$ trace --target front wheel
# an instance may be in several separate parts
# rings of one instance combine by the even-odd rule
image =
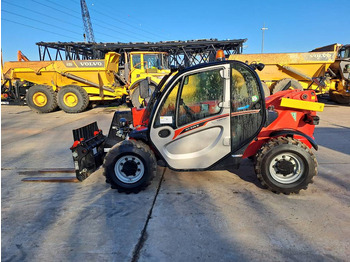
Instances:
[[[141,98],[140,93],[140,83],[135,84],[131,91],[130,97],[132,104],[133,107],[140,108],[142,104],[143,105],[147,104],[152,94],[156,88],[156,85],[152,82],[149,86],[148,93],[148,97],[144,98]]]
[[[297,80],[289,78],[285,78],[277,82],[273,85],[272,93],[274,94],[280,91],[289,90],[295,90],[295,89],[299,90],[303,90],[303,88],[302,86]]]
[[[278,137],[280,138],[273,139],[262,147],[258,153],[256,158],[255,171],[260,182],[270,190],[276,193],[285,193],[283,194],[298,193],[302,189],[307,189],[308,184],[312,182],[313,177],[317,174],[317,162],[315,157],[311,150],[303,143],[298,140],[288,137]]]
[[[105,157],[104,166],[104,173],[108,182],[111,183],[111,187],[116,189],[120,192],[132,192],[137,193],[141,190],[145,189],[150,183],[156,173],[157,168],[156,159],[153,152],[151,150],[147,145],[140,141],[130,140],[125,140],[113,146]]]
[[[329,93],[330,99],[335,102],[339,104],[349,104],[350,102],[350,96],[346,96],[332,92],[334,91],[332,89]]]
[[[34,86],[30,87],[26,95],[26,101],[29,107],[34,111],[38,113],[48,113],[54,111],[57,107],[57,97],[56,93],[53,89],[52,87],[44,85],[32,85]]]

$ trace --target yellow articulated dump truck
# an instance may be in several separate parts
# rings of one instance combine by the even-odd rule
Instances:
[[[310,52],[300,53],[276,53],[254,54],[244,54],[230,55],[229,60],[238,60],[249,64],[254,63],[262,63],[266,66],[263,70],[258,72],[259,76],[263,83],[266,96],[270,95],[282,90],[293,89],[314,89],[318,94],[329,93],[331,99],[339,103],[350,103],[350,80],[349,76],[350,70],[350,45],[333,44],[331,45],[315,49]]]
[[[155,88],[160,82],[164,76],[170,73],[170,70],[168,58],[168,54],[164,52],[131,52],[129,53],[124,53],[124,57],[125,63],[120,69],[120,76],[124,76],[124,79],[128,79],[126,85],[130,94],[128,98],[130,99],[134,107],[138,107],[142,104],[143,100],[140,96],[140,90],[139,86],[141,81],[148,78],[150,82],[149,85],[149,89],[150,93],[154,91]]]
[[[138,106],[143,102],[139,97],[139,82],[148,77],[154,86],[160,82],[162,77],[170,72],[168,67],[167,54],[158,52],[131,52],[125,55],[123,67],[119,68],[121,55],[114,52],[110,52],[105,55],[105,59],[99,60],[82,60],[46,61],[4,62],[2,73],[2,88],[1,92],[2,104],[24,101],[32,110],[41,113],[45,113],[52,112],[58,107],[68,113],[78,113],[84,111],[88,106],[90,102],[113,101],[124,102],[130,100]]]

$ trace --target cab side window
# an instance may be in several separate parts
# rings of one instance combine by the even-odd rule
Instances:
[[[230,102],[231,106],[231,146],[236,149],[240,147],[254,135],[262,123],[264,106],[258,80],[253,72],[245,66],[237,63],[232,65],[231,74],[231,98]]]
[[[257,80],[253,77],[252,73],[243,67],[239,66],[240,65],[235,65],[231,72],[232,72],[231,92],[232,98],[231,103],[232,111],[239,111],[250,110],[257,106],[259,107],[260,105],[259,101],[261,100],[261,97]]]
[[[174,88],[172,90],[168,95],[160,107],[156,118],[155,127],[157,127],[163,125],[169,125],[175,128],[176,126],[175,120],[176,118],[176,105],[177,95],[181,81],[178,81]]]
[[[218,104],[223,101],[224,79],[221,75],[222,73],[222,69],[216,69],[185,76],[178,81],[162,103],[159,108],[155,123],[155,128],[164,125],[171,125],[174,129],[179,127],[220,113],[221,109]]]
[[[140,54],[134,54],[133,56],[132,54],[132,59],[133,67],[137,69],[141,69],[141,58]]]
[[[195,121],[217,114],[221,111],[219,103],[223,101],[224,78],[221,75],[222,69],[218,69],[214,70],[201,72],[191,75],[185,77],[179,101],[178,120],[178,126],[182,126]]]

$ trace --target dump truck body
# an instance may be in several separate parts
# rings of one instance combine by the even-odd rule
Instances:
[[[303,81],[312,80],[313,77],[323,76],[329,67],[336,60],[336,52],[315,52],[313,53],[282,53],[260,54],[250,54],[232,55],[228,58],[231,60],[237,60],[249,63],[255,62],[265,64],[265,69],[258,73],[265,82],[276,81],[284,78],[288,78],[292,77],[298,80]],[[293,69],[299,73],[293,73]]]
[[[25,81],[40,85],[44,85],[51,86],[55,91],[64,86],[73,85],[84,87],[84,88],[90,96],[90,100],[97,100],[121,98],[123,94],[126,94],[124,88],[115,86],[114,73],[118,72],[119,59],[120,55],[116,53],[107,53],[104,60],[78,60],[56,61],[40,61],[18,62],[4,62],[4,75],[6,79]],[[100,89],[102,89],[104,88],[101,96]]]
[[[66,112],[71,113],[76,113],[84,111],[90,101],[97,101],[116,100],[120,102],[132,101],[133,106],[139,107],[143,102],[139,95],[139,82],[148,77],[151,84],[153,85],[149,92],[150,94],[157,84],[161,81],[162,77],[170,72],[167,57],[167,53],[161,52],[135,52],[125,53],[124,64],[123,69],[119,71],[120,55],[114,52],[110,52],[105,55],[105,59],[101,60],[84,60],[9,62],[5,63],[3,68],[2,83],[2,103],[5,99],[17,102],[25,98],[27,104],[35,111],[42,113],[52,112],[58,106]]]
[[[327,93],[332,93],[339,94],[350,97],[349,88],[349,77],[346,73],[347,69],[344,70],[349,62],[349,45],[342,46],[338,44],[331,45],[315,49],[310,52],[302,53],[277,53],[255,54],[246,54],[230,55],[229,60],[237,60],[248,63],[264,63],[265,69],[258,73],[263,83],[267,85],[271,93],[275,93],[284,89],[314,89],[318,94]]]
[[[256,62],[257,63],[263,63],[266,67],[258,73],[260,78],[273,90],[273,84],[282,79],[290,78],[298,80],[304,89],[310,88],[317,89],[319,85],[313,83],[313,79],[324,76],[330,65],[333,64],[338,54],[335,51],[331,52],[318,52],[296,53],[277,53],[255,54],[250,54],[230,55],[229,60],[237,60],[248,63]],[[325,87],[322,92],[326,91]]]

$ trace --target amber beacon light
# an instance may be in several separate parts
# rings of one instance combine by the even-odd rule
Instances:
[[[216,59],[217,61],[221,61],[225,60],[225,56],[224,51],[220,49],[220,50],[217,51],[216,55]]]

